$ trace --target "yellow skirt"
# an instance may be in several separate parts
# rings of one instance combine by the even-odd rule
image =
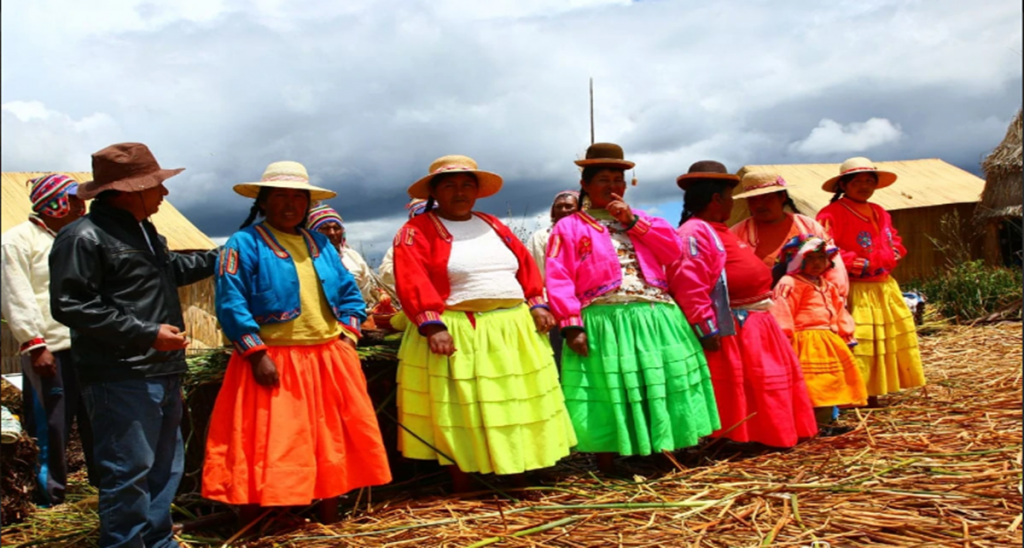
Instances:
[[[797,332],[794,338],[794,347],[799,359],[813,407],[827,407],[839,405],[865,405],[867,396],[863,378],[856,359],[851,351],[838,335],[829,330],[806,330]]]
[[[853,350],[861,369],[869,397],[897,392],[902,389],[923,386],[925,382],[917,335],[912,314],[905,302],[897,282],[890,278],[883,282],[862,282],[852,281],[850,287],[850,299],[852,306],[852,314],[856,324],[856,338],[859,343]]]
[[[435,460],[445,465],[455,464],[464,472],[511,474],[553,466],[559,459],[568,456],[577,439],[565,405],[551,348],[546,336],[537,333],[528,307],[521,305],[512,309],[470,314],[448,310],[441,317],[453,339],[457,351],[451,358],[431,353],[427,339],[409,322],[399,352],[397,405],[400,423],[406,428],[399,431],[398,448],[406,458]]]

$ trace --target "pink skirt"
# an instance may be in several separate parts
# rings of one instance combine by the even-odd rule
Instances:
[[[797,357],[792,346],[769,312],[751,311],[742,326],[736,321],[736,335],[721,338],[721,350],[706,353],[707,359],[720,417],[722,428],[711,435],[715,437],[725,437],[737,442],[757,442],[774,447],[792,447],[802,438],[813,437],[818,431],[813,409]]]

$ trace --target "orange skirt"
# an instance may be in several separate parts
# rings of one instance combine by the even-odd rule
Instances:
[[[857,362],[852,352],[838,335],[828,330],[804,330],[796,332],[794,339],[794,348],[798,356],[813,407],[829,407],[839,405],[866,405],[867,395],[865,385]]]
[[[210,420],[203,473],[203,497],[231,504],[255,504],[263,506],[309,505],[313,500],[338,496],[357,488],[389,483],[391,476],[374,409],[367,392],[366,382],[356,351],[338,340],[318,345],[269,347],[267,352],[278,368],[280,385],[272,389],[256,384],[249,361],[236,354],[232,356]]]

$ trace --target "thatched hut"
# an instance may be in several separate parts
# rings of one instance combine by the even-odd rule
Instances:
[[[223,340],[215,318],[213,280],[210,279],[179,289],[182,302],[187,330],[192,340],[192,348],[206,348],[220,346]],[[187,252],[213,249],[217,245],[185,217],[169,202],[165,201],[158,212],[152,218],[160,233],[165,236],[172,251]],[[31,212],[28,181],[46,173],[38,172],[13,172],[2,174],[2,198],[0,202],[2,227],[2,233],[24,221]],[[20,371],[20,364],[17,355],[18,346],[5,323],[2,329],[2,339],[3,373]],[[91,172],[67,172],[63,173],[80,182],[92,180]]]
[[[981,202],[978,208],[976,220],[984,225],[987,232],[996,236],[992,239],[999,244],[986,247],[986,256],[989,260],[1006,264],[1021,263],[1022,203],[1024,199],[1024,181],[1022,173],[1022,114],[1020,109],[1009,126],[1005,138],[985,159],[982,166],[986,178],[986,182]]]
[[[895,172],[899,178],[896,184],[877,191],[872,200],[891,213],[894,224],[908,250],[908,256],[893,273],[899,280],[921,279],[933,275],[945,264],[945,255],[937,249],[929,237],[943,239],[941,220],[948,214],[957,213],[962,220],[969,221],[973,216],[985,183],[981,178],[938,159],[922,159],[905,161],[875,162],[879,168]],[[791,164],[787,165],[748,165],[739,170],[739,175],[754,171],[768,171],[782,176],[789,184],[789,192],[801,213],[813,217],[830,201],[832,195],[821,190],[822,183],[839,172],[839,164]],[[730,225],[749,216],[745,200],[738,200],[735,205]],[[972,247],[972,254],[981,258],[983,242],[976,242]],[[971,235],[964,233],[963,240],[969,240]]]

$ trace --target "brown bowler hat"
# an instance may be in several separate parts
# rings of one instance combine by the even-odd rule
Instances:
[[[613,143],[594,143],[588,147],[585,159],[575,161],[576,165],[582,167],[605,167],[624,170],[631,169],[635,166],[634,162],[624,160],[624,153],[622,147]]]
[[[165,180],[182,172],[185,168],[169,169],[162,169],[146,145],[139,143],[119,143],[105,148],[92,155],[92,174],[94,179],[79,186],[78,197],[86,200],[91,199],[104,191],[111,190],[126,192],[137,192],[158,186]]]
[[[702,160],[691,165],[687,173],[677,178],[677,185],[685,191],[689,186],[695,182],[703,180],[711,180],[724,181],[732,188],[736,187],[740,181],[740,177],[729,173],[726,167],[722,163],[711,160]]]

